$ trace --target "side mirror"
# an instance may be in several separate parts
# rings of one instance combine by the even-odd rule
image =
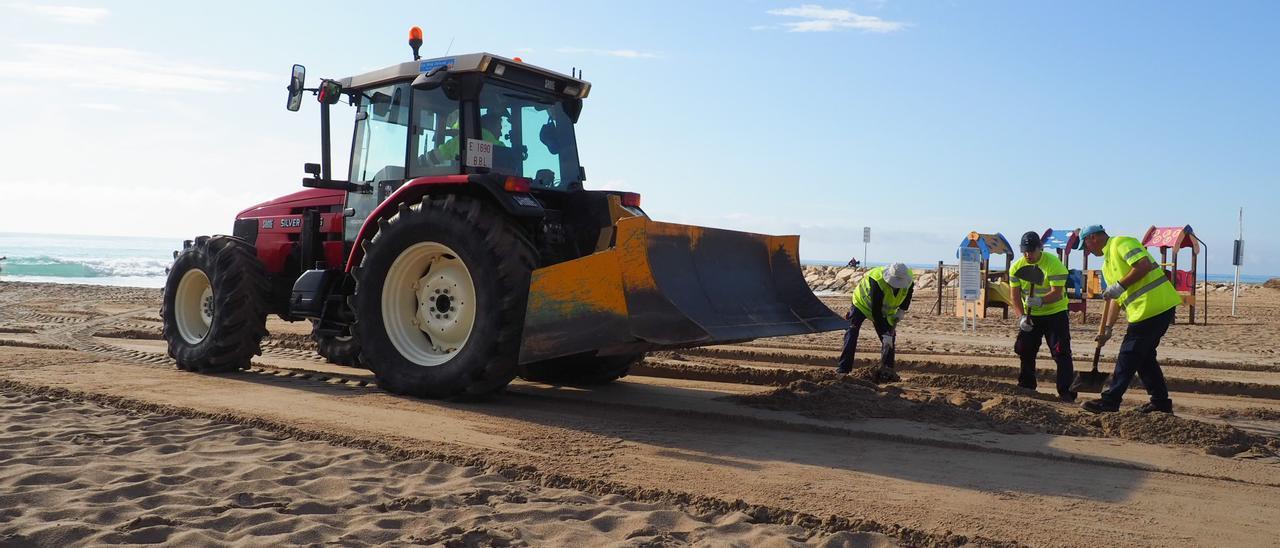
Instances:
[[[304,163],[304,172],[316,178],[320,178],[321,174],[321,165],[317,163]]]
[[[287,110],[295,112],[299,110],[305,83],[305,66],[298,64],[293,65],[289,84],[287,88],[288,94]]]
[[[419,74],[414,80],[411,85],[416,90],[430,91],[439,88],[444,82],[448,76],[447,66],[442,65],[433,68],[428,72]]]

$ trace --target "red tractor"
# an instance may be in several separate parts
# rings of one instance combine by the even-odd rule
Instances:
[[[334,363],[370,368],[382,388],[396,393],[436,398],[487,394],[501,389],[515,377],[568,384],[601,384],[618,379],[648,351],[841,329],[846,324],[812,294],[800,274],[797,236],[770,236],[650,221],[635,193],[584,189],[585,171],[579,162],[574,129],[591,86],[581,79],[485,52],[419,61],[414,60],[305,89],[305,68],[295,65],[289,88],[288,109],[297,111],[305,91],[316,94],[321,114],[321,164],[307,164],[304,190],[250,207],[237,215],[231,235],[202,236],[185,243],[168,274],[162,310],[168,350],[180,369],[218,373],[244,368],[260,350],[268,313],[290,321],[310,320],[320,353]],[[329,153],[331,105],[346,102],[354,111],[353,145],[345,180],[334,179]]]

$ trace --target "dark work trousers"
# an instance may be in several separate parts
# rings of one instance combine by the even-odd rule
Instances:
[[[1152,402],[1158,405],[1169,403],[1168,391],[1165,379],[1157,360],[1157,347],[1176,315],[1176,306],[1168,311],[1148,319],[1130,324],[1120,347],[1110,385],[1101,394],[1102,400],[1119,405],[1136,372],[1150,396]]]
[[[837,372],[847,373],[852,370],[856,351],[857,341],[861,326],[868,318],[858,309],[854,306],[847,316],[851,324],[844,337],[844,346],[837,365]],[[886,347],[882,345],[880,362],[882,366],[894,367],[894,350],[892,346]],[[891,328],[886,332],[877,331],[877,342],[887,333],[894,334],[896,330]]]
[[[1074,378],[1074,368],[1070,341],[1069,320],[1067,310],[1046,316],[1030,316],[1033,328],[1029,333],[1019,330],[1015,344],[1015,353],[1019,356],[1021,369],[1018,381],[1019,386],[1035,389],[1037,382],[1035,365],[1042,338],[1047,342],[1053,359],[1057,367],[1056,382],[1059,395],[1068,395]]]

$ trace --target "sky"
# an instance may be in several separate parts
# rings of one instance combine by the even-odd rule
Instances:
[[[7,107],[0,123],[0,231],[176,237],[228,232],[238,210],[299,189],[303,163],[319,161],[318,106],[309,99],[297,114],[284,109],[290,65],[306,64],[309,78],[348,76],[408,60],[407,29],[416,24],[425,30],[424,56],[487,51],[565,72],[576,66],[593,85],[576,130],[588,187],[639,191],[648,215],[658,220],[799,236],[804,260],[954,261],[955,247],[970,230],[1004,233],[1014,244],[1023,231],[1102,224],[1113,234],[1140,236],[1150,226],[1191,225],[1207,244],[1211,273],[1228,272],[1239,207],[1245,207],[1245,274],[1280,274],[1277,210],[1280,206],[1280,44],[1280,2],[1098,1],[1069,2],[860,0],[844,2],[772,1],[712,2],[326,2],[0,1],[0,98]],[[349,135],[352,111],[335,110],[335,135]],[[344,165],[349,144],[339,137],[334,164]],[[867,257],[863,257],[863,226],[873,228]]]

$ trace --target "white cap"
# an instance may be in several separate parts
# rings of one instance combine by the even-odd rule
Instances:
[[[887,284],[896,289],[904,289],[912,284],[912,276],[911,271],[904,263],[892,263],[885,268],[884,273],[884,277]]]

